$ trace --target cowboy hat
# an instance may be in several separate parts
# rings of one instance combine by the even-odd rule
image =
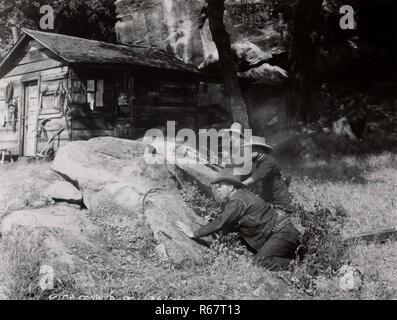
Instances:
[[[241,182],[242,180],[242,176],[240,175],[235,175],[234,173],[234,169],[232,168],[225,168],[220,171],[220,172],[217,178],[216,178],[210,183],[212,184],[227,183],[242,188],[247,186]]]
[[[270,150],[273,150],[273,147],[272,147],[266,143],[266,139],[264,137],[256,136],[252,136],[251,141],[243,145],[243,147],[252,146],[258,146],[266,148]]]
[[[239,134],[241,137],[245,136],[243,134],[243,128],[241,124],[237,122],[234,122],[231,126],[230,128],[222,129],[220,130],[219,134],[220,136],[225,134],[226,132],[235,133]]]

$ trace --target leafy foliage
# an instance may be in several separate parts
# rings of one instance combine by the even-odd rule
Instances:
[[[338,269],[343,264],[344,248],[340,231],[342,225],[345,218],[346,214],[343,208],[338,208],[332,211],[323,207],[318,203],[314,203],[315,211],[311,212],[306,211],[301,207],[299,207],[298,213],[302,222],[302,224],[306,231],[301,240],[305,248],[306,257],[305,262],[308,273],[314,275],[328,273]]]
[[[208,220],[213,219],[222,212],[221,204],[214,198],[207,195],[203,194],[197,186],[186,181],[183,191],[182,189],[182,195],[185,201],[190,207],[194,209],[197,214],[203,217]]]
[[[2,0],[0,3],[0,30],[5,31],[0,33],[0,56],[1,54],[1,49],[6,50],[10,48],[12,44],[12,39],[11,28],[14,24],[18,29],[23,28],[27,28],[40,29],[39,25],[41,17],[40,10],[41,6],[45,5],[49,5],[54,8],[55,24],[54,32],[75,36],[109,42],[114,42],[116,38],[114,30],[116,21],[116,16],[114,2],[113,0],[72,0],[68,1],[58,0],[38,0],[34,1],[26,0]]]
[[[216,263],[219,258],[225,259],[231,262],[244,258],[248,261],[253,255],[241,241],[241,239],[238,233],[229,233],[229,234],[221,236],[212,243],[210,249],[205,256],[205,263],[210,264]]]

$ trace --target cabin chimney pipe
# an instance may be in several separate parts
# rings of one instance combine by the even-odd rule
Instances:
[[[18,39],[18,32],[16,27],[14,27],[16,26],[12,27],[12,31],[13,39],[14,44],[17,43]]]

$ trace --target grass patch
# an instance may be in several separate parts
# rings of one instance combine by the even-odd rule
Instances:
[[[315,290],[314,297],[320,299],[383,299],[392,295],[397,288],[397,268],[389,260],[395,258],[397,245],[394,241],[387,244],[358,244],[349,248],[344,248],[339,245],[340,237],[345,238],[361,232],[397,227],[397,203],[395,199],[397,192],[397,158],[395,153],[381,153],[381,154],[336,156],[307,160],[296,158],[293,162],[279,157],[284,173],[292,177],[292,182],[290,188],[296,202],[302,205],[306,212],[316,213],[317,217],[313,219],[315,228],[310,232],[314,237],[315,243],[322,238],[316,236],[318,228],[327,220],[322,233],[329,236],[329,241],[321,241],[312,247],[324,251],[319,255],[309,254],[303,265],[297,269],[298,277],[309,290]],[[320,272],[320,276],[315,278],[312,276],[310,260],[327,259],[332,262],[334,253],[336,263],[351,263],[359,267],[365,277],[364,286],[360,292],[347,293],[338,290],[338,283],[335,271],[336,264],[327,273]],[[328,208],[327,217],[322,217],[321,212],[320,208]],[[320,285],[316,285],[320,277]]]
[[[397,192],[397,154],[385,153],[378,155],[369,155],[356,157],[352,156],[333,157],[327,160],[315,160],[306,162],[300,161],[293,163],[281,163],[285,173],[293,177],[290,189],[296,201],[304,206],[307,211],[314,211],[316,203],[333,211],[334,215],[338,211],[344,211],[348,217],[342,231],[344,236],[367,231],[393,227],[397,225],[397,203],[395,199]],[[365,176],[365,182],[359,183],[354,176]],[[355,175],[351,178],[347,179],[350,175]],[[350,172],[348,176],[345,172]]]
[[[253,265],[250,253],[238,242],[233,234],[217,240],[207,252],[201,265],[195,265],[187,261],[178,265],[170,262],[161,261],[155,256],[153,248],[156,244],[150,231],[141,218],[117,207],[110,205],[91,213],[91,219],[103,228],[104,248],[108,254],[99,256],[95,253],[84,252],[84,259],[91,265],[93,273],[98,280],[96,287],[91,290],[90,295],[106,298],[111,296],[119,300],[126,296],[136,299],[260,299],[290,298],[293,293],[284,284],[268,271]],[[270,282],[274,284],[270,287],[263,285]],[[72,294],[77,297],[81,292],[77,291]]]
[[[395,264],[397,257],[397,245],[394,241],[383,244],[357,244],[348,248],[340,247],[341,237],[365,231],[396,226],[397,218],[397,169],[396,154],[389,153],[374,155],[340,155],[327,158],[305,159],[282,157],[278,158],[283,171],[292,177],[290,189],[296,201],[305,208],[300,218],[312,237],[306,239],[307,257],[287,273],[271,273],[253,264],[252,256],[237,240],[235,235],[219,238],[207,252],[201,265],[194,265],[188,262],[178,265],[161,261],[154,254],[155,241],[151,232],[142,217],[109,205],[90,213],[91,220],[102,229],[101,251],[76,250],[76,254],[91,269],[97,285],[85,291],[79,290],[78,279],[72,277],[63,279],[53,291],[58,294],[95,295],[105,298],[110,296],[121,299],[126,296],[137,299],[388,299],[395,294],[397,271]],[[37,287],[38,271],[45,254],[37,240],[33,241],[32,236],[24,230],[21,235],[5,238],[0,241],[0,274],[8,296],[17,299],[47,298]],[[9,213],[9,201],[26,201],[25,205],[41,196],[41,191],[56,178],[50,169],[50,163],[30,164],[17,163],[0,167],[1,201],[0,216]],[[364,276],[364,287],[358,292],[344,292],[340,290],[336,271],[341,264],[348,262],[357,266]],[[203,197],[191,189],[184,197],[198,213],[209,218],[219,213],[219,208],[213,200]],[[279,279],[280,275],[291,281],[291,286]]]
[[[5,295],[10,299],[16,300],[31,299],[38,299],[43,295],[38,284],[39,278],[39,272],[41,263],[45,256],[45,251],[42,245],[42,239],[24,227],[13,228],[13,230],[6,237],[1,239],[0,246],[0,278],[5,290]]]

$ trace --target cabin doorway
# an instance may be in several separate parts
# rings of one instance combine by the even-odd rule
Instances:
[[[24,83],[23,88],[24,100],[23,98],[22,122],[21,124],[22,128],[21,132],[22,134],[21,144],[22,148],[22,156],[36,156],[37,146],[37,126],[39,110],[38,85],[38,81],[31,81],[33,82]]]

